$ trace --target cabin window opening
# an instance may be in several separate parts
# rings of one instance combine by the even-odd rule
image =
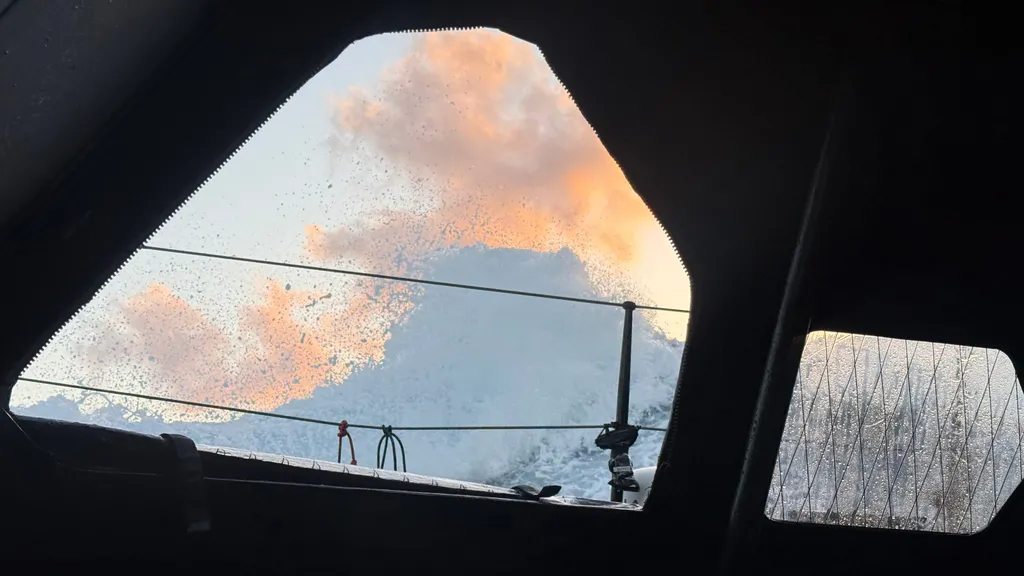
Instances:
[[[13,391],[12,406],[20,414],[95,424],[151,434],[185,433],[205,450],[293,465],[384,477],[485,491],[560,485],[561,495],[610,500],[610,451],[595,442],[604,425],[619,421],[641,427],[629,454],[638,479],[649,484],[669,420],[689,316],[689,277],[674,245],[622,172],[535,46],[493,29],[385,34],[357,41],[303,86],[172,216],[38,355]],[[617,403],[626,319],[630,336],[629,402],[621,413]]]

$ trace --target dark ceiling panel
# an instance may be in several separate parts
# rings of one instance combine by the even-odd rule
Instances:
[[[126,2],[122,0],[65,0],[50,2],[6,0],[0,3],[0,178],[3,188],[0,198],[0,225],[6,224],[32,193],[55,182],[73,161],[99,136],[103,129],[188,38],[193,30],[217,3],[198,0],[147,0],[143,2]]]

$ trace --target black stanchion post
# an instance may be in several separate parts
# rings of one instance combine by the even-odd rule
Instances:
[[[620,361],[615,422],[619,427],[628,425],[630,390],[633,312],[636,308],[635,302],[627,301],[623,303],[624,315],[624,320]],[[611,492],[611,501],[616,502],[623,502],[623,491],[618,487],[613,486]],[[611,451],[612,460],[619,455],[628,453],[628,448],[613,447]]]

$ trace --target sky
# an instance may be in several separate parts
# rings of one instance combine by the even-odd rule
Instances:
[[[442,33],[381,35],[358,41],[308,82],[150,240],[147,245],[433,279],[425,264],[440,251],[475,245],[551,252],[568,248],[584,262],[592,285],[603,299],[689,309],[689,280],[668,239],[557,80],[536,47],[492,29]],[[268,410],[309,393],[325,381],[341,382],[355,370],[383,361],[390,329],[415,307],[416,286],[246,264],[144,251],[133,258],[25,371],[27,376]],[[667,337],[684,340],[687,314],[644,313]],[[21,383],[14,401],[36,401],[55,392]]]

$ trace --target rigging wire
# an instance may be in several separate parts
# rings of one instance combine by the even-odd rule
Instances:
[[[622,308],[625,303],[532,292],[422,279],[308,265],[250,258],[244,257],[144,245],[139,249],[150,251],[255,264],[345,275],[436,286],[547,299]],[[690,313],[687,309],[661,307],[636,304],[634,308],[644,310],[679,313]]]
[[[340,423],[323,420],[158,396],[26,377],[20,377],[21,381],[95,393],[116,395],[144,400],[170,403],[200,408],[337,427],[338,431],[338,463],[342,458],[342,446],[345,436],[349,441],[352,465],[356,465],[353,441],[348,429],[379,429],[384,434],[378,443],[377,466],[382,469],[390,446],[392,453],[393,467],[397,472],[397,454],[401,449],[403,472],[406,467],[405,449],[401,440],[393,431],[470,431],[493,430],[564,430],[603,429],[607,425],[492,425],[470,426],[404,426],[352,424],[343,419]],[[537,298],[595,305],[689,314],[689,310],[636,304],[632,302],[616,302],[448,282],[331,268],[210,253],[143,245],[140,249],[171,254],[255,264],[386,280]],[[652,427],[643,429],[661,432],[667,432],[665,428]]]
[[[201,408],[301,422],[324,425],[338,428],[340,423],[325,420],[239,408],[158,396],[74,384],[20,376],[19,380],[32,383],[91,392],[116,395],[151,401],[164,402]],[[461,431],[500,430],[573,430],[592,429],[599,430],[604,428],[605,424],[578,424],[574,425],[490,425],[468,426],[386,426],[393,431]],[[382,430],[382,426],[361,424],[346,423],[346,428],[373,430]],[[665,432],[667,428],[649,427],[641,427],[642,430]]]

